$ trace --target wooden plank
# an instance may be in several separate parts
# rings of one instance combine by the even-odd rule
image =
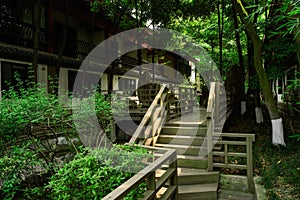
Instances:
[[[160,98],[164,92],[166,88],[166,85],[163,85],[158,93],[152,103],[147,111],[147,112],[139,125],[137,129],[133,135],[129,142],[131,144],[135,143],[135,142],[139,137],[142,131],[144,126],[146,125],[148,120],[150,117],[152,112],[157,105]]]
[[[138,199],[140,200],[144,200],[155,199],[156,193],[154,190],[147,190],[147,191],[143,193],[143,197],[141,198]]]
[[[237,145],[247,145],[247,142],[243,141],[229,141],[219,140],[215,143],[218,144],[222,144]]]
[[[164,185],[171,177],[173,175],[176,173],[176,169],[174,168],[168,168],[164,174],[159,178],[158,179],[156,184],[157,188],[157,192],[163,185],[164,187]]]
[[[149,175],[149,173],[153,172],[157,169],[159,168],[169,160],[175,156],[176,156],[176,151],[174,150],[168,150],[165,154],[146,167],[124,183],[114,190],[109,194],[102,199],[103,200],[121,199],[125,196],[132,190],[136,188],[141,183],[145,181],[145,180]]]
[[[213,163],[213,167],[228,168],[243,169],[247,169],[247,165],[243,165],[229,164],[226,165],[225,163]]]
[[[209,97],[208,101],[207,112],[211,112],[210,113],[213,111],[214,103],[215,103],[214,101],[215,95],[215,91],[216,83],[214,82],[212,82],[210,86]]]
[[[144,132],[144,138],[150,138],[152,135],[151,136],[152,132],[152,126],[150,125],[149,124]]]
[[[160,200],[176,199],[177,199],[176,197],[172,198],[173,194],[174,196],[177,190],[176,186],[169,186],[166,192],[161,196]]]
[[[207,148],[208,153],[207,157],[208,163],[208,171],[213,171],[213,158],[212,149],[213,151],[212,142],[212,138],[214,126],[213,125],[213,119],[207,119]]]
[[[251,138],[252,141],[255,141],[255,136],[254,134],[240,133],[214,133],[214,136],[221,137],[234,137],[243,138],[241,137],[247,138],[247,137]]]
[[[247,162],[247,174],[248,184],[248,188],[250,192],[254,192],[254,188],[253,175],[253,167],[252,150],[252,142],[250,138],[247,138],[247,155],[248,153]]]
[[[228,152],[227,155],[231,157],[247,157],[247,153],[242,153]],[[225,152],[223,152],[213,151],[213,155],[218,156],[225,156]]]

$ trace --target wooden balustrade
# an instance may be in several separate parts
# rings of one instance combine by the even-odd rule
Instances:
[[[230,168],[234,168],[243,169],[247,170],[248,188],[250,192],[254,192],[253,173],[253,165],[252,148],[252,144],[255,140],[255,134],[233,133],[222,133],[216,128],[216,124],[219,125],[219,123],[224,123],[229,115],[225,112],[224,105],[226,106],[224,99],[226,100],[223,95],[220,89],[220,83],[212,82],[210,90],[207,111],[207,126],[208,128],[207,133],[208,163],[208,171],[213,171],[213,167]],[[242,164],[234,163],[229,163],[229,157],[240,158],[246,158],[246,163]],[[239,149],[235,148],[230,152],[228,146],[228,145],[237,146],[245,146],[245,152],[235,152]],[[216,156],[224,158],[224,162],[214,162]],[[216,145],[222,145],[219,151],[212,147]],[[218,132],[215,131],[218,130]]]
[[[0,42],[2,42],[29,48],[33,48],[34,33],[35,27],[34,25],[3,16],[0,16]],[[95,46],[87,41],[81,41],[76,39],[78,38],[73,38],[67,35],[66,42],[67,43],[63,55],[78,59],[83,60]],[[49,53],[58,53],[58,46],[61,42],[63,37],[61,33],[47,30],[41,27],[39,35],[39,50],[45,51],[47,52],[50,48],[54,51]]]
[[[252,148],[252,144],[255,140],[255,134],[235,133],[214,133],[213,136],[220,138],[216,143],[222,145],[222,150],[213,150],[212,154],[215,157],[220,157],[219,162],[214,162],[213,167],[227,168],[231,168],[242,169],[247,170],[248,190],[251,192],[254,192],[253,173],[253,165]],[[244,152],[236,152],[241,150],[241,148],[237,148],[229,149],[228,145],[235,146],[244,146]],[[245,161],[239,161],[238,162],[239,158],[246,158]],[[229,160],[230,156],[234,160],[230,164]],[[239,162],[244,162],[240,164]]]
[[[159,148],[150,147],[146,146],[145,148],[147,148],[153,152],[163,153],[162,156],[157,159],[124,183],[107,195],[101,200],[117,200],[122,199],[130,192],[138,187],[142,183],[147,183],[147,190],[145,191],[141,200],[151,200],[160,197],[160,199],[171,199],[173,200],[178,199],[177,174],[177,169],[176,150],[167,150]]]
[[[169,105],[169,116],[171,119],[174,118],[181,117],[179,116],[184,115],[193,112],[193,108],[196,101],[194,97],[194,89],[190,87],[177,86],[173,86],[170,88],[171,92],[170,95],[168,99]]]
[[[163,125],[166,119],[167,115],[165,110],[167,105],[167,96],[168,90],[166,87],[166,85],[162,85],[162,86],[143,118],[139,125],[137,129],[130,140],[129,143],[136,143],[154,146],[159,135]]]

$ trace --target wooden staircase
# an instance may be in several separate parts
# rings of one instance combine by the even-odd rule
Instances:
[[[207,126],[199,123],[191,123],[187,122],[179,123],[172,123],[170,122],[165,124],[155,145],[157,147],[172,149],[176,149],[177,153],[178,191],[180,200],[217,200],[217,195],[219,179],[219,172],[211,172],[207,171],[207,166],[208,162],[206,157],[207,151],[205,138],[207,131]]]

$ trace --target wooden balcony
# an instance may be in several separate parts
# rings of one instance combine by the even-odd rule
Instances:
[[[31,24],[15,20],[16,19],[0,16],[0,42],[12,45],[28,48],[33,48],[34,40],[34,36],[35,26]],[[65,56],[76,59],[83,60],[95,46],[87,41],[81,41],[73,37],[67,36],[66,39],[65,47],[63,52],[63,56]],[[41,51],[51,53],[58,54],[59,50],[59,46],[63,40],[63,34],[58,32],[54,32],[43,28],[40,28],[39,41],[38,49]]]

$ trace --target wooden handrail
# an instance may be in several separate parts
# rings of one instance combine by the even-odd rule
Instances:
[[[215,87],[216,83],[214,82],[212,82],[211,85],[209,95],[208,101],[207,110],[206,112],[211,114],[213,111],[215,104]]]
[[[213,150],[213,155],[216,156],[220,156],[224,157],[224,162],[222,163],[213,163],[213,167],[228,168],[246,169],[247,171],[248,190],[251,192],[254,192],[253,173],[253,161],[252,148],[252,144],[255,140],[255,135],[253,134],[239,133],[217,133],[212,135],[215,137],[220,137],[223,139],[218,141],[217,140],[217,144],[221,144],[224,145],[223,151],[221,151]],[[247,147],[246,148],[246,152],[236,152],[230,151],[229,153],[228,146],[228,145],[243,146]],[[243,157],[247,159],[246,164],[236,163],[229,163],[228,161],[228,157],[243,158]],[[230,139],[224,139],[227,138],[234,138],[245,139],[242,141],[239,140],[237,141]]]
[[[154,147],[157,137],[159,136],[161,128],[166,118],[166,116],[165,109],[167,104],[165,103],[167,99],[167,95],[164,95],[167,91],[166,85],[162,85],[159,92],[158,93],[150,106],[147,111],[139,125],[129,142],[131,144],[136,143],[139,137],[145,139],[141,141],[140,140],[139,144],[144,144],[146,141],[149,146],[151,143]],[[145,140],[150,138],[151,139],[147,141]],[[144,128],[148,125],[146,129]]]
[[[248,189],[250,192],[254,192],[253,173],[253,163],[252,148],[252,144],[255,140],[255,134],[235,133],[215,133],[215,124],[222,122],[222,120],[225,116],[225,121],[228,116],[227,112],[221,113],[224,106],[221,98],[220,97],[220,83],[212,82],[211,85],[207,109],[207,126],[208,128],[207,133],[208,165],[208,171],[213,171],[213,167],[230,168],[247,169]],[[246,152],[241,153],[239,152],[228,152],[228,145],[233,145],[246,146]],[[241,164],[236,164],[228,163],[228,157],[236,157],[241,158],[243,157],[247,159],[247,163],[243,165]],[[218,138],[218,141],[215,142],[215,144],[224,145],[224,151],[218,151],[213,149],[213,138]],[[224,163],[217,163],[213,161],[213,156],[224,156]],[[231,138],[239,138],[239,140],[234,139],[232,140]],[[224,139],[226,138],[230,138],[229,140]],[[239,141],[242,139],[245,141]]]
[[[167,150],[159,148],[153,148],[152,146],[151,150],[153,151],[160,150],[166,152],[160,157],[152,163],[139,172],[134,176],[128,180],[102,199],[103,200],[117,200],[122,199],[131,191],[135,189],[143,182],[147,182],[147,191],[144,192],[144,196],[142,199],[146,200],[151,199],[155,199],[156,194],[162,187],[166,187],[167,189],[164,194],[166,199],[174,199],[174,200],[178,198],[177,175],[177,169],[176,150]],[[155,172],[159,169],[166,165],[169,166],[165,173],[160,177],[155,177]],[[165,185],[168,184],[168,186]]]
[[[216,102],[216,87],[217,83],[216,82],[212,82],[210,88],[209,96],[208,101],[207,112],[206,110],[207,118],[207,136],[206,134],[207,140],[207,153],[208,167],[208,171],[213,171],[213,156],[212,152],[213,146],[212,142],[214,130],[215,128],[215,109],[216,111],[215,105],[219,102]]]

